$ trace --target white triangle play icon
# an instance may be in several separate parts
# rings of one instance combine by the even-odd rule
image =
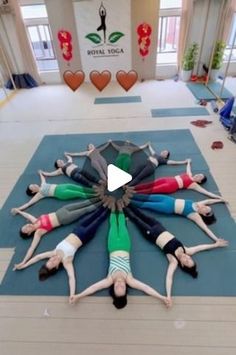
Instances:
[[[126,184],[132,180],[132,176],[131,175],[112,164],[109,164],[108,167],[107,173],[108,179],[107,184],[107,188],[109,192],[115,191],[117,189]]]

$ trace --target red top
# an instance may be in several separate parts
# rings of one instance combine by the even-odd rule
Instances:
[[[183,182],[183,188],[187,189],[194,181],[193,180],[189,175],[190,174],[185,173],[180,175],[179,175]]]
[[[52,225],[48,214],[44,214],[46,215],[42,215],[37,219],[36,223],[38,223],[41,225],[37,228],[39,229],[43,229],[49,232],[50,231],[54,228]]]

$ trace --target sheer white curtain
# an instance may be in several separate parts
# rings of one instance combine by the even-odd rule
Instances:
[[[13,19],[15,24],[16,32],[20,48],[25,71],[27,73],[28,73],[40,84],[42,83],[39,74],[33,53],[31,45],[28,38],[27,33],[22,16],[19,3],[18,0],[9,0],[9,3],[13,11]]]
[[[227,42],[228,38],[231,28],[233,18],[234,14],[236,11],[236,0],[226,0],[226,3],[223,9],[221,24],[219,32],[219,39],[225,42]]]
[[[182,10],[180,22],[180,27],[179,38],[177,55],[177,59],[178,69],[180,69],[182,62],[183,57],[188,37],[188,34],[192,16],[193,14],[193,4],[194,0],[182,0]]]

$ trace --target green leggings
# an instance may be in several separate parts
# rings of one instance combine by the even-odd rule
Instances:
[[[126,153],[119,153],[117,157],[115,163],[116,166],[121,169],[127,172],[129,172],[132,160],[131,159],[131,155]]]
[[[130,236],[127,229],[125,217],[123,212],[119,212],[117,215],[114,211],[110,215],[110,227],[108,237],[108,249],[109,253],[116,251],[125,251],[130,252],[131,247],[131,243]]]
[[[61,200],[65,200],[79,198],[87,198],[94,197],[96,196],[96,192],[91,188],[73,184],[60,184],[56,186],[54,193],[54,197]]]

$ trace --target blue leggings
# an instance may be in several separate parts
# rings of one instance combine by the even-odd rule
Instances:
[[[167,214],[175,214],[175,203],[176,199],[172,197],[165,195],[158,194],[156,195],[149,195],[135,194],[131,200],[131,204],[138,207],[143,208],[149,209],[160,213]]]
[[[74,229],[72,233],[73,233],[78,236],[78,237],[81,241],[83,245],[90,241],[94,236],[98,228],[101,224],[106,218],[109,212],[109,209],[102,206],[98,208],[97,208],[94,212],[81,218],[79,223]]]

